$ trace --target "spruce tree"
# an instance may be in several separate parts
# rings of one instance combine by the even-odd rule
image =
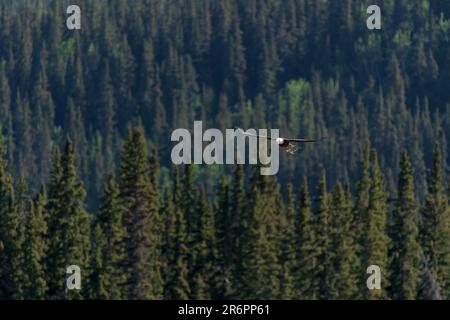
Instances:
[[[188,273],[187,258],[188,252],[186,242],[187,237],[186,232],[186,225],[182,208],[181,197],[181,188],[178,170],[175,170],[174,184],[172,192],[167,192],[165,198],[164,205],[161,211],[164,218],[164,223],[163,252],[165,260],[164,299],[188,299],[190,295],[190,288],[188,278]]]
[[[233,253],[231,249],[231,242],[232,238],[230,234],[230,216],[231,208],[230,185],[227,177],[224,177],[220,184],[218,192],[218,199],[214,209],[216,217],[216,238],[219,270],[218,277],[219,285],[220,289],[216,298],[223,299],[231,296],[231,292],[230,280],[232,276],[232,264],[229,260]]]
[[[198,224],[197,228],[198,232],[193,240],[192,248],[193,252],[192,265],[193,268],[191,273],[192,283],[192,288],[191,297],[194,299],[209,299],[216,294],[217,285],[215,277],[215,263],[217,256],[215,233],[215,223],[213,214],[209,204],[206,199],[204,188],[202,185],[197,195],[196,211],[198,219],[197,224]]]
[[[277,209],[281,213],[277,225],[278,227],[279,239],[277,239],[279,255],[279,263],[281,264],[280,285],[280,299],[292,299],[295,293],[294,288],[294,274],[295,264],[296,242],[296,230],[295,226],[296,210],[296,201],[292,185],[288,183],[287,190],[287,204],[285,209],[283,211],[281,203],[277,205]]]
[[[108,283],[106,279],[104,279],[108,277],[104,272],[102,254],[102,248],[106,247],[106,240],[99,225],[98,224],[93,226],[91,233],[91,239],[92,237],[90,252],[90,259],[89,263],[90,265],[89,284],[87,296],[90,299],[98,299],[103,298],[104,300],[108,296],[107,287]]]
[[[23,298],[23,273],[23,259],[24,223],[25,223],[23,210],[17,205],[12,177],[6,170],[7,163],[3,158],[3,142],[1,134],[0,136],[0,267],[0,297],[3,299],[19,299]]]
[[[314,230],[314,218],[311,211],[311,203],[307,179],[304,178],[300,191],[296,220],[296,249],[295,288],[295,299],[318,299],[319,289],[316,275],[317,257],[318,251],[316,247],[316,242]]]
[[[389,279],[388,249],[389,245],[389,238],[387,234],[387,195],[385,191],[385,185],[383,176],[380,170],[376,151],[372,152],[372,176],[370,185],[368,209],[362,220],[364,229],[361,243],[363,249],[361,259],[361,269],[358,271],[361,276],[360,288],[363,288],[361,297],[367,299],[386,299],[387,295],[386,288],[388,287]],[[372,265],[380,266],[381,274],[381,290],[368,290],[366,283],[368,275],[366,272],[367,268]]]
[[[48,231],[45,216],[45,212],[46,198],[45,193],[42,189],[34,201],[29,201],[29,206],[26,227],[26,234],[24,246],[24,256],[26,280],[24,282],[25,290],[25,298],[34,300],[47,298],[47,286],[44,261],[47,251],[48,244],[46,236]]]
[[[450,238],[450,214],[443,179],[443,170],[441,150],[440,146],[436,143],[434,151],[434,158],[433,165],[428,178],[428,193],[426,197],[424,208],[422,210],[422,216],[420,226],[420,240],[431,277],[435,279],[438,288],[442,297],[449,298],[450,292],[450,250],[449,246]]]
[[[49,231],[48,236],[49,245],[46,263],[46,272],[49,289],[49,297],[56,299],[79,299],[87,296],[86,283],[89,278],[90,242],[90,229],[91,217],[84,207],[84,202],[86,195],[84,188],[78,181],[75,163],[74,147],[71,141],[67,139],[62,156],[56,150],[51,178],[48,188],[48,199],[46,207]],[[66,290],[66,268],[71,265],[80,266],[82,283],[81,290]]]
[[[371,183],[370,176],[370,147],[367,143],[364,147],[361,168],[362,172],[358,182],[357,183],[356,195],[354,209],[354,222],[355,234],[357,242],[356,245],[363,251],[365,250],[361,244],[361,239],[364,233],[364,224],[363,219],[367,216],[367,212],[369,204],[369,195]],[[359,250],[357,254],[360,254]]]
[[[162,297],[163,286],[161,272],[162,263],[161,256],[161,245],[158,234],[160,231],[158,202],[156,198],[157,194],[151,182],[147,150],[143,129],[130,129],[124,145],[120,167],[120,198],[125,208],[124,217],[124,222],[126,230],[125,243],[125,268],[127,291],[125,296],[129,299],[157,299]]]
[[[354,273],[357,260],[354,248],[354,237],[352,227],[352,218],[351,203],[348,198],[345,191],[339,181],[333,191],[332,198],[330,225],[330,233],[331,237],[330,241],[331,249],[334,253],[332,259],[332,267],[330,271],[331,294],[331,298],[336,299],[352,299],[356,296],[358,287],[357,286],[358,275]]]
[[[280,188],[276,178],[261,175],[257,172],[259,179],[259,184],[263,195],[262,200],[263,200],[261,220],[263,229],[262,247],[262,251],[264,259],[263,270],[265,275],[263,284],[261,285],[265,288],[264,297],[267,299],[276,299],[282,297],[282,289],[291,296],[290,281],[291,283],[290,275],[283,272],[279,254],[279,245],[282,230],[279,229],[282,213],[284,210],[284,205],[281,199]],[[287,287],[281,289],[280,276],[287,276]]]
[[[260,175],[258,166],[255,166],[253,171],[247,195],[248,201],[248,206],[242,221],[240,253],[238,280],[239,285],[237,289],[240,294],[239,298],[274,299],[280,297],[280,275],[282,272],[277,253],[279,234],[276,229],[277,222],[279,222],[277,215],[277,207],[279,196],[279,187],[275,181],[270,178]]]
[[[14,214],[11,218],[11,223],[10,228],[13,228],[14,232],[14,240],[12,249],[14,253],[10,258],[10,262],[13,269],[12,276],[14,280],[14,288],[13,299],[23,299],[25,296],[25,281],[26,277],[25,268],[25,260],[24,247],[26,232],[26,219],[28,208],[27,209],[28,201],[27,195],[28,189],[25,180],[21,177],[16,187],[14,210]]]
[[[255,183],[249,189],[250,198],[248,204],[248,208],[245,212],[242,222],[240,252],[239,268],[237,268],[235,277],[237,298],[242,299],[246,299],[253,298],[260,299],[264,297],[264,289],[261,285],[264,281],[264,261],[261,242],[263,242],[263,229],[261,215],[263,205],[262,194]]]
[[[417,240],[418,234],[418,229],[416,224],[417,214],[417,203],[415,199],[413,173],[412,166],[407,153],[403,152],[400,163],[400,171],[398,183],[398,196],[393,213],[391,235],[392,241],[391,254],[392,258],[391,275],[391,294],[394,299],[403,299],[408,300],[417,298],[418,287],[420,280],[420,265],[422,252]]]
[[[224,236],[224,240],[228,248],[228,260],[232,275],[232,278],[228,280],[229,288],[234,299],[238,293],[236,291],[239,285],[240,279],[242,252],[245,240],[244,237],[244,232],[245,225],[248,221],[246,202],[247,203],[244,182],[244,167],[241,165],[237,165],[234,172],[234,176],[230,192],[230,208],[227,231]]]
[[[185,217],[186,222],[187,226],[187,230],[188,242],[192,243],[198,231],[197,227],[198,217],[198,213],[196,210],[196,191],[195,180],[194,165],[186,165],[185,170],[182,181],[182,187],[183,185],[182,194],[182,198]]]
[[[325,170],[322,170],[317,189],[317,193],[315,213],[315,222],[316,246],[318,251],[317,260],[317,267],[316,278],[318,289],[318,299],[327,299],[331,297],[331,281],[330,277],[332,269],[333,250],[330,246],[330,204],[329,195],[327,191],[326,176]]]
[[[124,281],[125,283],[123,266],[125,255],[124,240],[126,232],[123,222],[123,217],[125,210],[120,198],[120,191],[112,173],[109,177],[102,196],[100,211],[96,219],[94,226],[94,241],[95,245],[94,256],[94,260],[98,263],[95,277],[99,282],[95,285],[99,299],[111,299],[115,300],[123,298]],[[100,261],[95,259],[95,252],[98,252]]]

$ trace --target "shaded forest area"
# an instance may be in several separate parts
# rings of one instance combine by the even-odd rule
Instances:
[[[446,86],[450,79],[450,2],[443,0],[381,0],[382,30],[370,31],[366,27],[368,1],[264,0],[232,1],[189,1],[161,0],[123,1],[77,1],[82,10],[82,31],[69,31],[65,27],[67,1],[21,1],[2,1],[0,5],[0,126],[1,130],[0,195],[0,299],[46,298],[155,299],[241,298],[294,299],[427,299],[450,298],[450,223],[448,182],[450,125],[450,93]],[[211,128],[282,128],[282,136],[327,137],[325,141],[304,147],[294,156],[282,155],[278,177],[261,177],[251,168],[225,166],[173,168],[170,162],[170,132],[176,128],[192,128],[193,120],[202,120]],[[83,290],[65,291],[65,265],[78,264],[83,272]],[[372,264],[382,267],[382,290],[368,291],[366,268]]]
[[[425,203],[422,207],[415,198],[412,164],[406,152],[402,154],[398,184],[398,199],[389,202],[376,151],[365,148],[361,176],[356,186],[357,192],[352,195],[348,181],[337,182],[333,188],[327,188],[326,172],[322,170],[318,184],[314,186],[317,196],[312,197],[306,177],[297,191],[289,184],[283,197],[276,177],[260,175],[258,166],[247,176],[243,166],[237,166],[231,179],[224,175],[217,187],[217,201],[207,199],[204,186],[197,187],[194,165],[173,169],[173,187],[161,190],[159,181],[160,167],[156,150],[149,158],[143,129],[130,129],[124,144],[117,176],[111,173],[105,185],[100,207],[94,216],[85,210],[86,191],[77,179],[74,144],[68,139],[62,152],[55,148],[49,180],[32,200],[28,197],[25,183],[20,179],[16,187],[3,159],[0,164],[0,298],[5,299],[448,299],[450,295],[450,218],[448,200],[442,179],[442,156],[439,146],[435,147],[433,164],[428,179],[428,190]],[[82,290],[66,290],[66,266],[74,264],[82,268]],[[379,266],[382,278],[380,290],[368,290],[366,268],[372,265]]]

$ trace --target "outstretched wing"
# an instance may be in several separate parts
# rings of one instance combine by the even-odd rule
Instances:
[[[261,138],[272,140],[276,140],[271,137],[262,135],[257,135],[249,133],[240,128],[235,128],[240,131],[243,135],[256,137]]]
[[[298,139],[282,138],[283,140],[287,142],[298,143],[311,143],[320,141],[325,139]],[[249,133],[240,128],[236,128],[236,130],[240,131],[243,135],[250,136],[272,140],[277,140],[273,138],[268,136],[261,135],[257,135]]]
[[[316,142],[319,140],[311,139],[283,139],[286,141],[296,143],[311,143]]]

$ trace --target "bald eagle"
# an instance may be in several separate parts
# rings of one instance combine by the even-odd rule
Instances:
[[[257,135],[245,132],[242,128],[237,128],[237,130],[241,131],[243,135],[256,137],[259,138],[271,140],[275,140],[278,145],[282,148],[288,153],[290,154],[294,154],[296,150],[296,148],[295,144],[302,143],[311,143],[319,141],[315,139],[304,139],[284,138],[280,137],[276,138],[274,138],[267,136],[261,135]]]

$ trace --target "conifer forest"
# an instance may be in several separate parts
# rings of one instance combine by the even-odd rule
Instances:
[[[98,299],[103,300],[167,300],[252,299],[281,300],[450,299],[450,0],[0,0],[0,300]],[[202,121],[205,128],[278,128],[282,136],[321,139],[314,143],[300,145],[294,155],[280,151],[280,170],[275,176],[260,175],[259,165],[175,165],[171,159],[171,133],[178,128],[192,129],[195,121]],[[66,8],[74,3],[81,8],[81,30],[68,29]],[[375,4],[381,8],[381,29],[367,29],[368,7]],[[82,288],[67,288],[67,266],[77,266]],[[369,288],[370,268],[380,272],[379,288]]]

